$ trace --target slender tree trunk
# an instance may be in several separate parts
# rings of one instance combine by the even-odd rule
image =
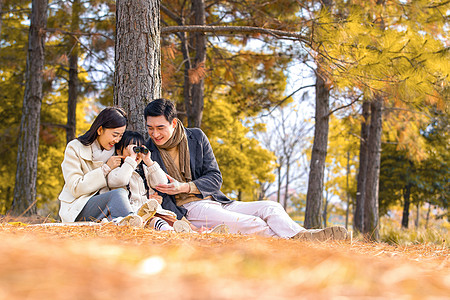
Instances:
[[[0,0],[0,40],[1,38],[2,22],[3,12],[2,7],[3,9],[3,4],[4,0]]]
[[[190,71],[192,65],[190,57],[189,49],[188,36],[186,32],[182,32],[179,36],[180,37],[181,51],[183,56],[184,62],[184,74],[183,91],[184,103],[186,111],[186,115],[188,120],[188,126],[190,126],[189,123],[189,108],[190,110],[189,104],[191,101],[191,84],[189,78],[189,69]]]
[[[425,228],[426,229],[428,228],[429,220],[431,209],[431,205],[432,204],[428,203],[428,208],[426,217]]]
[[[327,227],[328,213],[329,197],[329,193],[327,189],[325,193],[324,207],[322,216],[323,218],[323,224],[325,228]]]
[[[67,116],[66,135],[66,142],[68,143],[75,138],[76,132],[76,111],[78,94],[79,90],[78,69],[78,43],[75,38],[71,37],[69,43],[69,71],[68,94]],[[80,13],[80,0],[73,0],[72,5],[72,10],[71,31],[75,32],[79,31]]]
[[[19,134],[16,177],[14,191],[13,202],[10,211],[11,215],[20,215],[29,208],[26,215],[36,214],[36,208],[35,204],[36,194],[37,165],[39,142],[40,115],[43,92],[42,90],[43,82],[42,72],[44,67],[44,56],[45,30],[47,22],[47,8],[48,4],[47,0],[33,0],[30,25],[29,36],[27,60],[26,79],[21,122]]]
[[[146,136],[145,122],[143,116],[143,112],[146,105],[154,99],[161,97],[161,79],[160,68],[161,64],[160,43],[160,0],[151,1],[149,0],[118,0],[116,3],[116,34],[115,57],[115,80],[114,103],[124,109],[128,115],[128,125],[127,129],[137,131]]]
[[[349,183],[349,179],[350,167],[349,163],[350,153],[348,150],[347,155],[347,168],[346,181],[347,193],[346,191],[347,197],[347,204],[346,213],[345,224],[345,228],[348,229],[349,219],[350,202]]]
[[[368,152],[368,148],[367,144],[369,136],[369,128],[370,104],[368,101],[364,101],[362,105],[362,116],[360,145],[359,162],[359,169],[357,179],[357,183],[356,206],[354,216],[354,229],[362,233],[364,232],[364,207],[366,179],[367,175]]]
[[[379,240],[379,224],[378,201],[379,176],[380,166],[381,143],[382,123],[382,108],[383,100],[380,95],[376,95],[374,99],[371,103],[371,118],[368,145],[368,156],[367,173],[365,198],[364,221],[364,233],[367,239],[372,240]]]
[[[327,223],[328,215],[327,213],[329,201],[328,203],[328,192],[327,190],[325,199],[324,203],[324,207],[322,216],[323,220],[323,224],[325,228],[327,227]]]
[[[281,183],[282,185],[281,178],[281,165],[277,167],[278,176],[277,181],[278,188],[277,189],[277,202],[281,204]]]
[[[329,124],[329,103],[330,89],[326,82],[326,77],[320,66],[323,62],[320,58],[317,63],[315,91],[316,93],[315,122],[314,139],[311,158],[307,194],[304,226],[307,228],[321,228],[322,222],[323,189],[323,185],[325,162],[327,151]],[[330,10],[332,5],[332,0],[321,0],[323,10]]]
[[[407,229],[409,224],[409,217],[410,199],[410,195],[411,185],[409,184],[407,184],[404,189],[403,192],[403,197],[404,203],[402,219],[401,223],[402,227],[403,228]]]
[[[285,191],[283,207],[286,211],[288,201],[289,199],[289,193],[290,175],[290,158],[287,159],[286,168],[286,176]]]
[[[305,221],[304,226],[307,228],[320,228],[322,224],[323,186],[325,162],[327,151],[329,124],[329,97],[330,93],[329,88],[326,84],[325,80],[319,68],[317,71],[316,88],[315,128],[314,135],[314,141],[312,151],[310,166],[310,171],[308,185],[306,206]]]
[[[204,103],[204,79],[202,78],[195,82],[191,82],[190,86],[189,98],[185,98],[188,123],[188,127],[200,127],[203,113]],[[206,62],[206,35],[202,32],[196,32],[193,39],[195,48],[196,55],[194,61],[194,69],[201,67]],[[194,15],[194,25],[205,25],[205,5],[204,0],[192,0],[192,8]]]
[[[416,213],[417,211],[415,222],[415,226],[416,230],[419,229],[419,225],[420,211],[420,203],[417,203],[416,206]]]

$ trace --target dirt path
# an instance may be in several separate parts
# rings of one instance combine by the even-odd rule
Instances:
[[[160,233],[145,229],[137,229],[111,226],[45,227],[15,226],[0,223],[0,299],[142,299],[152,297],[163,299],[355,299],[450,299],[450,274],[449,249],[426,245],[397,247],[381,244],[354,242],[309,243],[296,241],[233,235],[199,235]]]

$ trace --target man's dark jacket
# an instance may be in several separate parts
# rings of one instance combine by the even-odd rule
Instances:
[[[188,142],[188,146],[190,154],[190,164],[192,180],[194,182],[201,194],[197,195],[201,200],[210,195],[212,199],[221,203],[229,203],[233,201],[229,199],[220,191],[222,183],[222,176],[208,139],[204,133],[199,128],[186,128],[185,130]],[[175,206],[175,196],[159,193],[163,197],[162,208],[176,212],[178,219],[186,215],[186,208]],[[151,159],[159,164],[163,170],[167,173],[167,169],[162,160],[159,150],[150,137],[146,144],[147,148],[151,151]]]

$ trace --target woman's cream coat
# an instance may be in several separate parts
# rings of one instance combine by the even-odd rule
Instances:
[[[132,158],[128,156],[125,159],[121,167],[116,168],[109,173],[107,177],[108,186],[112,189],[117,188],[126,187],[128,184],[130,193],[129,197],[130,203],[133,210],[135,212],[145,203],[149,200],[147,197],[147,192],[142,178],[135,170],[137,166],[137,162]],[[149,188],[149,195],[153,194],[155,191],[150,188],[162,183],[164,184],[168,182],[165,172],[160,167],[158,163],[154,162],[149,168],[144,164],[143,169]],[[158,206],[157,213],[164,215],[171,215],[176,218],[176,214],[170,211],[163,209],[160,204]]]
[[[90,198],[100,191],[103,192],[109,190],[107,186],[107,181],[101,167],[104,165],[104,161],[93,161],[92,154],[92,145],[84,146],[79,140],[75,139],[68,143],[65,152],[64,159],[61,165],[65,184],[62,191],[59,196],[61,203],[59,214],[63,222],[74,222],[76,218]]]

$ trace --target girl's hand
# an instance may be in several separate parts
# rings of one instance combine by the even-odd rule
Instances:
[[[137,146],[132,144],[131,144],[126,147],[126,148],[129,155],[129,156],[139,163],[140,161],[140,159],[138,159],[138,154],[133,151],[133,147]]]
[[[159,195],[157,193],[153,193],[155,194],[149,195],[149,199],[154,199],[160,204],[162,204],[162,200],[163,198]]]
[[[149,150],[148,153],[145,155],[144,156],[141,152],[140,155],[145,164],[149,167],[154,163],[151,158],[151,153]],[[142,147],[146,148],[143,144]]]
[[[106,164],[111,168],[111,170],[116,168],[120,166],[121,164],[121,162],[122,156],[113,156],[109,158]]]

